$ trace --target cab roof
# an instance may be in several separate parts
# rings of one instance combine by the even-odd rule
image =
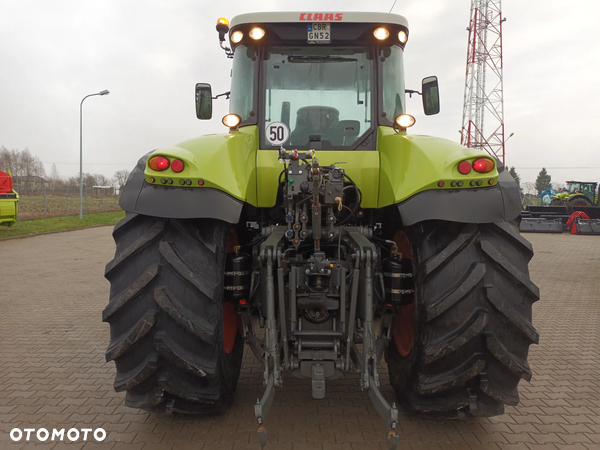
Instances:
[[[312,11],[298,11],[296,12],[262,12],[242,14],[234,17],[230,23],[231,28],[244,24],[275,23],[292,23],[315,22],[356,23],[371,23],[400,25],[408,29],[408,22],[406,18],[400,15],[388,13],[372,12],[355,12],[340,11],[336,12]]]

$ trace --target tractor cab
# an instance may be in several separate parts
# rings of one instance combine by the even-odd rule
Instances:
[[[569,197],[579,195],[584,195],[593,205],[596,201],[596,190],[599,183],[593,182],[567,181]]]
[[[581,183],[579,182],[569,181],[568,183],[567,181],[568,187],[568,193],[571,194],[576,194],[580,192],[581,187]]]
[[[221,18],[217,27],[223,47],[233,62],[230,98],[230,113],[222,121],[233,130],[252,125],[267,132],[260,134],[259,149],[274,149],[287,145],[297,149],[360,150],[375,150],[378,126],[389,126],[403,131],[414,124],[414,118],[407,114],[403,61],[403,53],[409,36],[408,23],[404,17],[392,14],[354,12],[332,13],[275,12],[246,14],[235,17],[229,25]],[[423,80],[422,92],[407,91],[422,95],[425,114],[439,113],[438,85],[435,76]],[[200,83],[197,87],[197,112],[199,119],[211,118],[206,105],[212,96],[209,85]],[[223,46],[228,33],[230,47]]]

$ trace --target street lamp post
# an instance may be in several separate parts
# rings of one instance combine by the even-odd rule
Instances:
[[[87,98],[93,96],[102,95],[100,96],[106,95],[110,93],[108,90],[104,90],[97,93],[87,95],[81,100],[80,107],[80,195],[79,204],[80,202],[79,209],[80,212],[79,217],[81,221],[83,218],[83,182],[82,159],[82,109],[83,101]]]

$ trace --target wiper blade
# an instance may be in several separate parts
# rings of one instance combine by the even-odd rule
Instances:
[[[355,58],[349,58],[340,56],[320,55],[292,55],[288,57],[288,62],[354,62],[359,60]]]

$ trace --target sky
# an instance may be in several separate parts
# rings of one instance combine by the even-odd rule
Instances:
[[[224,3],[201,0],[0,0],[0,147],[29,151],[40,158],[49,174],[54,163],[63,178],[79,174],[79,105],[84,96],[107,89],[111,95],[90,97],[83,104],[83,171],[112,177],[117,170],[132,169],[139,158],[149,151],[204,134],[228,132],[219,120],[228,110],[227,100],[216,100],[212,121],[197,121],[194,106],[194,87],[197,82],[211,83],[214,94],[228,91],[231,63],[219,46],[215,23],[220,16],[231,18],[246,12],[299,10],[295,2],[271,0],[256,2],[233,0]],[[600,4],[597,0],[581,0],[571,5],[559,0],[503,0],[501,9],[506,20],[503,25],[505,134],[515,133],[506,143],[506,164],[516,168],[523,181],[534,181],[543,165],[556,183],[571,179],[600,182],[600,133],[599,118],[600,92],[595,81],[600,76],[600,41],[597,37],[597,20]],[[441,112],[435,116],[423,116],[420,98],[408,100],[408,111],[418,119],[411,132],[441,137],[459,142],[463,107],[470,0],[397,0],[393,12],[408,18],[410,35],[405,54],[406,88],[419,90],[422,78],[435,74],[440,82]],[[389,11],[394,1],[331,0],[327,2],[304,0],[301,11]]]

